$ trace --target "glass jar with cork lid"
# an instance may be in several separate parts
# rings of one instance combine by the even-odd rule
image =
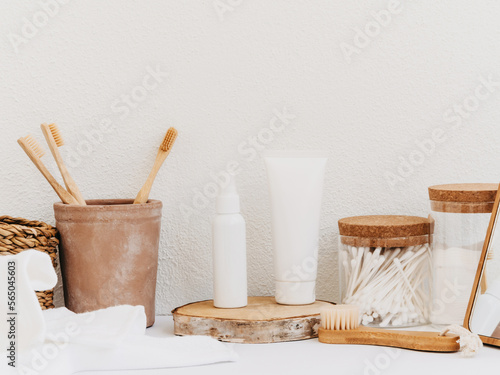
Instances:
[[[498,188],[498,184],[480,183],[470,183],[466,184],[455,184],[439,185],[428,187],[431,206],[431,215],[434,222],[434,246],[432,267],[433,271],[433,293],[431,315],[431,322],[435,325],[463,324],[482,248]]]
[[[426,324],[429,320],[431,296],[431,255],[432,229],[428,218],[412,216],[384,215],[350,217],[339,220],[340,241],[339,256],[341,300],[343,304],[351,304],[359,306],[361,324],[379,327],[405,327]]]

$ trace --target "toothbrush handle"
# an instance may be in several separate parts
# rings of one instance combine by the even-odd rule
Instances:
[[[145,183],[139,192],[133,204],[139,204],[146,203],[148,200],[150,192],[158,172],[160,169],[163,163],[166,159],[169,153],[170,152],[160,150],[157,155],[152,169]]]
[[[57,164],[66,186],[67,191],[74,197],[75,197],[79,204],[85,206],[86,202],[81,193],[76,183],[71,176],[67,168],[59,151],[59,149],[55,141],[49,128],[47,124],[42,124],[41,128],[50,150]]]
[[[79,205],[78,201],[61,186],[55,179],[39,158],[35,156],[33,156],[29,149],[27,149],[23,143],[19,142],[20,145],[34,164],[46,179],[63,202],[63,203],[70,204]]]
[[[81,193],[76,183],[71,176],[67,170],[67,169],[63,162],[61,160],[61,164],[58,163],[59,168],[62,176],[63,176],[64,181],[67,188],[68,192],[76,198],[79,204],[85,206],[86,202]]]
[[[393,347],[409,349],[421,351],[440,352],[457,352],[460,348],[460,344],[457,343],[459,336],[447,334],[441,337],[438,332],[405,331],[393,330],[387,330],[362,326],[352,330],[326,330],[320,327],[318,334],[320,342],[331,344],[342,344],[371,345]]]

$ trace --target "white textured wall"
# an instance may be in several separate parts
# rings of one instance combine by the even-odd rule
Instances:
[[[500,83],[500,3],[496,1],[408,1],[401,4],[384,1],[311,1],[269,0],[147,1],[115,0],[69,1],[44,13],[41,1],[0,1],[0,213],[54,222],[52,204],[57,198],[17,145],[15,139],[30,132],[42,141],[39,123],[58,122],[67,142],[64,153],[71,161],[71,171],[87,198],[134,197],[146,177],[160,141],[169,125],[178,127],[180,136],[151,193],[165,204],[158,286],[158,313],[165,314],[178,305],[211,297],[210,218],[213,212],[212,200],[206,208],[194,209],[193,198],[232,160],[240,163],[238,181],[248,228],[249,289],[252,295],[272,295],[273,289],[269,202],[263,161],[249,150],[252,136],[269,137],[270,121],[285,108],[292,118],[265,148],[323,148],[332,152],[327,172],[320,241],[319,298],[333,300],[337,297],[336,255],[339,218],[359,214],[391,213],[428,215],[427,186],[438,183],[500,180],[498,157],[500,149],[500,85],[477,88],[485,79]],[[366,29],[372,36],[368,41],[356,31]],[[416,142],[424,142],[429,151],[424,156]],[[162,73],[154,80],[146,76],[158,68]],[[378,17],[383,26],[374,24],[373,12],[381,12]],[[189,219],[179,208],[193,207]],[[139,88],[144,81],[150,91]],[[131,94],[136,98],[125,104]]]

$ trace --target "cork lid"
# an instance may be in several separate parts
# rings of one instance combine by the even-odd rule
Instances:
[[[462,184],[454,184],[438,185],[429,187],[429,196],[431,201],[449,202],[472,203],[481,203],[494,202],[499,185],[496,183],[466,183]]]
[[[431,230],[431,226],[428,218],[414,216],[392,215],[374,215],[372,216],[360,216],[344,218],[338,221],[339,227],[340,235],[345,236],[368,238],[395,238],[430,235]]]

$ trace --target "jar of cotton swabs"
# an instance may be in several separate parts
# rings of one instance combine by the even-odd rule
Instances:
[[[343,304],[351,304],[359,306],[361,323],[365,325],[380,327],[405,327],[425,324],[429,322],[431,295],[431,257],[432,229],[429,219],[420,217],[387,215],[385,216],[360,216],[346,218],[339,220],[340,239],[339,256],[341,298]]]

